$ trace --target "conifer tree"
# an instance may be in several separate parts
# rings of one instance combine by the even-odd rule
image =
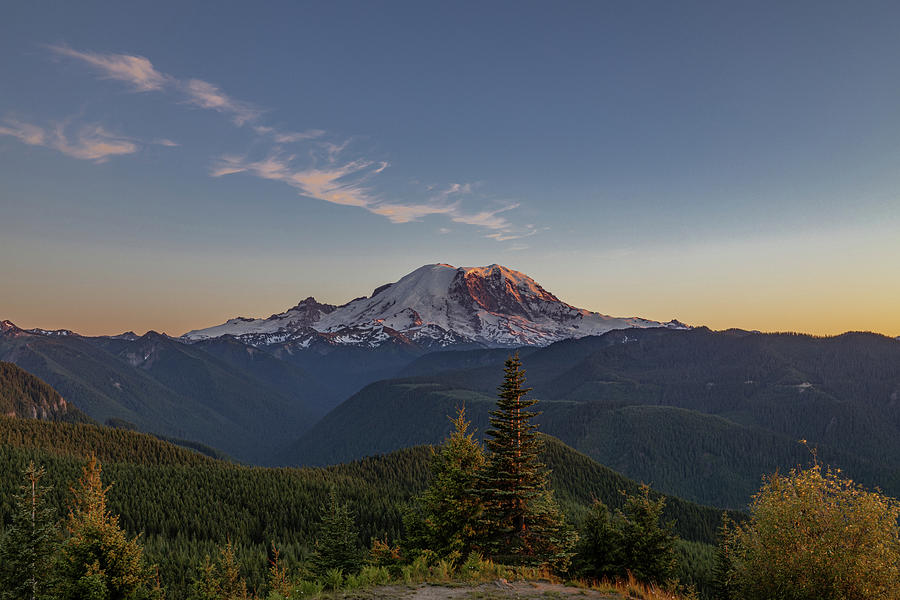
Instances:
[[[338,502],[334,488],[330,494],[329,504],[323,515],[317,539],[313,562],[316,573],[320,576],[333,569],[340,569],[346,574],[358,572],[360,568],[361,554],[358,542],[358,532],[349,506],[345,503]]]
[[[468,430],[470,423],[465,419],[465,407],[459,409],[455,419],[451,419],[454,429],[439,450],[433,453],[431,464],[431,478],[429,486],[418,500],[415,511],[406,517],[407,545],[410,549],[419,550],[429,549],[441,557],[448,557],[458,560],[463,559],[475,549],[479,538],[479,526],[483,505],[477,486],[479,474],[485,463],[484,450]]]
[[[269,567],[268,588],[270,597],[281,598],[287,598],[291,595],[292,587],[286,569],[280,561],[280,553],[273,542],[271,546],[271,556],[269,560]]]
[[[599,500],[595,500],[588,515],[579,531],[579,537],[573,562],[574,569],[580,576],[597,580],[605,578],[611,579],[621,576],[624,572],[623,565],[623,537],[621,527],[613,518],[607,506]]]
[[[729,518],[727,513],[723,513],[722,521],[718,531],[718,542],[713,572],[713,590],[717,600],[732,600],[734,596],[734,586],[731,580],[732,576],[731,539],[731,532],[733,528],[733,524]]]
[[[199,575],[194,581],[191,592],[190,600],[244,600],[248,598],[246,583],[240,575],[240,566],[236,558],[232,542],[228,541],[225,546],[220,548],[219,555],[213,562],[207,554],[201,569]]]
[[[41,483],[45,470],[30,462],[25,472],[25,483],[16,497],[12,522],[0,541],[0,600],[35,600],[50,598],[49,591],[51,585],[53,556],[59,540],[56,514],[45,498],[50,489]]]
[[[675,543],[674,522],[662,522],[661,518],[665,503],[665,499],[661,497],[657,500],[650,499],[650,486],[642,485],[640,494],[630,496],[626,499],[625,510],[620,515],[623,524],[622,533],[623,537],[624,563],[636,578],[646,582],[662,583],[673,577],[677,564],[677,557]]]
[[[525,373],[517,353],[506,361],[504,369],[504,381],[498,390],[497,409],[490,413],[491,429],[487,431],[490,455],[480,482],[480,493],[485,504],[483,526],[485,531],[482,546],[486,553],[503,562],[531,564],[549,564],[563,569],[567,564],[575,538],[571,528],[566,525],[549,488],[546,468],[539,461],[540,442],[532,419],[541,413],[529,410],[538,401],[525,395],[532,389],[524,387]]]
[[[72,490],[74,496],[67,523],[68,537],[62,545],[58,563],[59,583],[54,597],[63,600],[138,600],[160,597],[162,592],[154,584],[154,573],[144,562],[141,547],[136,539],[129,539],[118,524],[118,516],[110,514],[107,508],[106,494],[109,488],[102,485],[100,462],[93,455],[83,470],[83,476]]]

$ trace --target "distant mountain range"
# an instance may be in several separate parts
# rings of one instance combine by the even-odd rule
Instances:
[[[441,264],[424,266],[395,282],[339,307],[306,300],[288,311],[263,319],[237,319],[176,338],[156,333],[87,337],[68,330],[21,329],[8,321],[0,322],[0,357],[49,383],[58,393],[38,390],[36,405],[15,404],[26,392],[17,391],[0,409],[23,417],[28,410],[50,419],[71,419],[73,404],[95,421],[193,442],[221,450],[237,460],[258,464],[326,465],[443,439],[456,406],[465,404],[477,428],[484,433],[507,355],[518,350],[540,403],[542,430],[631,478],[647,481],[663,491],[705,504],[738,508],[745,506],[762,475],[810,461],[811,455],[797,440],[808,440],[823,461],[839,466],[864,483],[900,496],[900,341],[875,334],[851,333],[829,338],[732,330],[720,332],[634,318],[609,317],[567,305],[525,275],[497,265],[463,269]]]
[[[73,404],[100,423],[109,422],[164,436],[197,441],[220,449],[240,460],[262,463],[277,449],[296,437],[315,422],[340,400],[315,377],[308,375],[302,368],[230,339],[214,340],[207,343],[190,345],[154,332],[141,336],[85,337],[70,333],[65,335],[23,330],[6,321],[0,324],[0,360],[14,363],[52,386],[69,406]]]
[[[675,320],[665,324],[636,317],[616,318],[574,307],[560,300],[526,275],[496,264],[485,267],[459,268],[444,264],[422,266],[397,281],[377,287],[370,297],[361,297],[341,306],[322,304],[310,297],[289,310],[264,319],[239,317],[217,326],[188,332],[182,337],[191,342],[230,335],[253,346],[269,346],[291,342],[295,348],[308,348],[318,345],[343,345],[375,348],[385,344],[407,345],[428,350],[464,346],[499,347],[543,346],[559,340],[600,334],[614,329],[660,327],[683,329],[685,325]]]
[[[237,318],[217,327],[189,332],[179,339],[151,331],[140,337],[131,331],[114,336],[84,337],[70,330],[23,329],[8,321],[0,322],[0,360],[13,362],[50,383],[68,400],[101,423],[110,422],[169,437],[194,440],[220,449],[238,459],[262,464],[272,459],[275,450],[292,442],[340,402],[369,383],[394,376],[419,357],[436,350],[543,345],[570,337],[581,337],[616,328],[662,326],[656,322],[637,318],[619,319],[572,307],[556,298],[529,277],[498,265],[464,270],[441,264],[423,266],[396,282],[378,287],[369,298],[358,298],[342,306],[320,304],[310,297],[286,312],[263,319]],[[685,327],[674,320],[668,327]]]
[[[823,462],[840,467],[854,479],[900,496],[900,341],[874,334],[851,333],[829,338],[792,334],[765,334],[735,330],[714,332],[702,327],[681,332],[659,328],[613,331],[600,336],[561,341],[544,348],[526,348],[519,350],[533,394],[539,400],[541,430],[608,466],[662,490],[700,503],[736,508],[744,507],[764,475],[811,462],[814,455],[798,440],[805,440]],[[333,410],[280,457],[285,464],[332,464],[408,446],[439,441],[449,433],[448,416],[463,404],[479,433],[486,431],[508,350],[475,350],[429,353],[404,369],[399,378],[372,383]]]

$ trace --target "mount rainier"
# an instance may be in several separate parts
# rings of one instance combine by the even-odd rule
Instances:
[[[661,327],[687,328],[676,320],[665,323],[639,318],[616,318],[574,307],[560,300],[525,274],[495,264],[484,267],[458,268],[445,263],[421,266],[396,282],[380,286],[368,297],[358,298],[341,306],[319,303],[311,296],[288,310],[264,319],[239,317],[213,327],[190,331],[182,336],[183,341],[194,342],[228,335],[255,347],[289,343],[295,348],[309,348],[323,344],[333,346],[377,347],[387,344],[409,345],[425,349],[436,349],[453,346],[510,347],[527,345],[544,346],[559,340],[601,334],[614,329]]]

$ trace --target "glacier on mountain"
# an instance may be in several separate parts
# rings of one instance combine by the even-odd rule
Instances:
[[[626,318],[612,317],[572,306],[560,300],[526,275],[496,264],[483,267],[456,267],[446,264],[432,264],[418,268],[396,282],[378,287],[369,297],[358,298],[341,306],[320,304],[311,296],[287,311],[264,318],[234,318],[218,326],[190,331],[181,337],[186,341],[197,341],[229,335],[255,346],[263,346],[292,341],[305,348],[317,343],[373,347],[388,343],[411,344],[427,348],[472,345],[487,347],[544,346],[559,340],[601,334],[614,329],[657,327],[687,328],[676,320],[665,323],[634,317]]]

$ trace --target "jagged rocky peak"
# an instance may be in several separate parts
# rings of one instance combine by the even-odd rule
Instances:
[[[376,287],[371,296],[357,298],[341,306],[320,304],[311,296],[291,309],[264,319],[236,318],[218,326],[190,332],[183,337],[191,342],[230,334],[256,346],[300,340],[307,346],[316,340],[333,345],[374,346],[385,343],[411,343],[427,347],[472,344],[491,347],[500,346],[545,345],[561,339],[603,333],[610,330],[634,327],[661,327],[663,323],[637,318],[616,318],[574,307],[562,301],[525,274],[497,264],[481,267],[457,267],[443,263],[421,266],[395,282]],[[681,327],[681,323],[674,321],[664,326]]]
[[[289,315],[295,319],[299,323],[305,321],[309,324],[314,322],[320,318],[322,314],[327,314],[338,308],[334,305],[318,303],[313,296],[309,296],[287,311],[270,316],[269,319],[278,319]]]
[[[76,335],[72,331],[64,329],[54,330],[47,330],[39,328],[25,329],[21,329],[9,320],[0,321],[0,333],[14,335],[36,335],[53,337],[54,336],[67,336]]]
[[[138,336],[134,331],[128,331],[123,333],[110,336],[106,336],[110,339],[122,340],[133,341],[137,340],[142,336]]]
[[[540,302],[561,303],[558,298],[545,290],[531,278],[522,273],[495,264],[485,267],[464,269],[464,280],[469,294],[476,303],[487,311],[513,314],[530,317]]]

